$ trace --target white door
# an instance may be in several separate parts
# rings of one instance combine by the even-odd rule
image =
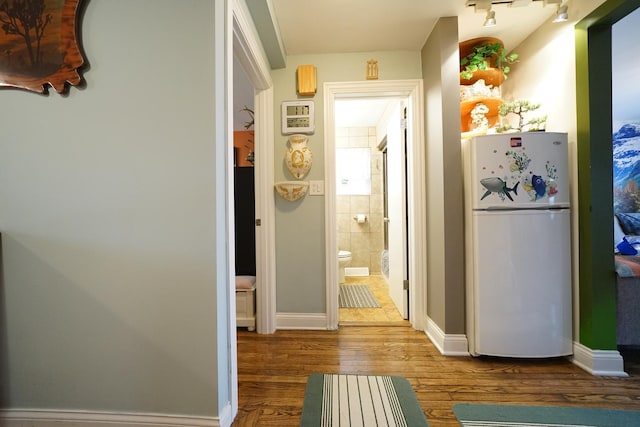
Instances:
[[[408,290],[404,286],[407,275],[407,261],[406,254],[407,250],[406,221],[406,170],[405,141],[402,109],[399,103],[390,118],[387,128],[387,188],[388,214],[387,218],[389,239],[388,243],[389,269],[389,294],[404,319],[408,319]]]

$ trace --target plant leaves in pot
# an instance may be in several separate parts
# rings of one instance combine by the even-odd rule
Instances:
[[[460,84],[465,85],[469,85],[474,83],[480,79],[484,79],[486,85],[495,87],[500,86],[507,76],[510,71],[509,64],[516,62],[518,58],[518,54],[514,53],[507,53],[502,42],[498,39],[494,38],[477,38],[460,43],[459,47],[460,51]]]

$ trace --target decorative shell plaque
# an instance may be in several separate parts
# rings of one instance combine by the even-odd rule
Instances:
[[[294,201],[299,199],[303,197],[307,192],[309,185],[309,183],[305,181],[283,181],[275,183],[275,188],[278,194],[284,199],[288,201]]]
[[[308,173],[311,168],[313,155],[311,151],[307,146],[308,138],[306,135],[299,134],[295,134],[288,137],[289,146],[285,154],[285,161],[287,168],[294,177],[298,179],[302,179]]]

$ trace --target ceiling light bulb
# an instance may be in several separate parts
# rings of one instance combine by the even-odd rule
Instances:
[[[568,6],[566,5],[560,5],[562,6],[558,6],[556,17],[553,21],[555,23],[568,21]]]
[[[490,9],[487,12],[486,19],[485,17],[484,27],[492,27],[496,25],[495,12]]]

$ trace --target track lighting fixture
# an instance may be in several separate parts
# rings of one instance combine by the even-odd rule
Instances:
[[[487,9],[487,13],[483,26],[486,27],[492,27],[496,26],[496,24],[495,11],[491,10],[491,8]]]
[[[552,21],[555,23],[568,21],[568,6],[566,5],[558,5],[558,7],[555,19]]]
[[[495,13],[492,9],[492,5],[504,5],[510,7],[524,7],[537,2],[543,2],[543,6],[552,5],[557,5],[557,9],[556,16],[553,20],[554,23],[560,22],[564,22],[568,20],[568,7],[566,4],[565,0],[466,0],[465,5],[469,7],[474,7],[476,12],[487,11],[486,17],[484,23],[484,27],[491,27],[496,25]]]

